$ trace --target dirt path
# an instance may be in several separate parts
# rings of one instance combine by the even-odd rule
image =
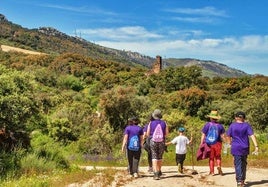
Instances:
[[[208,175],[208,167],[197,167],[193,168],[199,173],[196,175],[191,174],[193,170],[189,167],[185,174],[178,174],[177,167],[163,167],[163,175],[160,180],[153,180],[152,175],[153,174],[149,174],[145,171],[141,176],[141,178],[136,179],[129,183],[124,186],[127,187],[147,187],[151,186],[156,187],[174,187],[172,186],[181,187],[200,187],[200,186],[204,187],[209,186],[209,187],[216,186],[229,187],[236,186],[235,176],[233,168],[223,168],[224,176],[217,175],[213,176]],[[257,186],[261,187],[268,186],[268,170],[253,169],[249,169],[247,173],[247,186]]]
[[[236,185],[235,177],[234,168],[223,168],[224,176],[217,175],[213,176],[208,175],[208,167],[195,166],[193,170],[191,166],[185,167],[186,171],[185,174],[178,174],[177,167],[173,166],[165,166],[161,168],[163,173],[160,180],[153,180],[153,174],[147,172],[147,167],[140,167],[140,178],[135,179],[127,174],[126,168],[115,168],[121,170],[116,178],[121,178],[121,182],[115,182],[110,186],[115,187],[119,186],[130,187],[235,187]],[[268,187],[268,169],[264,169],[248,168],[247,173],[246,187]],[[90,183],[82,185],[85,187],[92,186],[96,187],[102,187],[101,184],[97,185],[95,184]],[[198,174],[192,175],[193,171],[197,171]],[[122,178],[128,179],[123,181],[122,182]],[[87,169],[91,169],[89,166]],[[101,169],[100,167],[96,169]]]

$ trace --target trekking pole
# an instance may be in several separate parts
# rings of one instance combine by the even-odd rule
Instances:
[[[190,174],[195,175],[199,173],[194,169],[194,142],[192,139],[192,146],[191,144],[192,150],[192,173]],[[192,137],[192,132],[191,135]]]

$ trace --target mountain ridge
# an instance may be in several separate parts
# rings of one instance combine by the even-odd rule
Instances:
[[[70,52],[88,56],[92,58],[98,58],[115,61],[128,64],[132,66],[142,66],[146,68],[151,68],[155,62],[155,58],[141,54],[137,52],[113,49],[95,44],[76,36],[70,36],[52,27],[40,27],[37,29],[28,29],[9,21],[4,15],[0,14],[0,44],[2,44],[43,53],[54,54],[58,54]],[[240,70],[235,69],[214,61],[189,58],[165,58],[163,61],[164,67],[175,66],[190,66],[194,65],[203,68],[203,76],[213,77],[217,76],[224,77],[234,77],[247,76],[248,74]]]

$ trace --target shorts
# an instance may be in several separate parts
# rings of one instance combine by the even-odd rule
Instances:
[[[165,144],[164,140],[163,142],[155,142],[151,140],[150,142],[150,146],[151,150],[152,159],[161,160],[163,156],[163,154],[165,150]]]

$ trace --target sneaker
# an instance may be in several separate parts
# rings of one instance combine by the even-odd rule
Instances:
[[[149,173],[153,172],[153,168],[151,167],[149,167],[148,170]]]
[[[140,177],[139,176],[138,173],[134,173],[133,177],[136,178]]]
[[[223,175],[223,173],[221,167],[217,167],[218,173],[219,175]]]
[[[237,187],[244,187],[245,186],[244,181],[239,182],[237,183]]]
[[[215,176],[214,172],[210,172],[209,175],[214,176]]]
[[[178,165],[178,172],[181,174],[183,174],[183,169],[179,163]]]
[[[159,180],[160,178],[159,173],[158,172],[154,172],[154,176],[153,179],[155,180]]]

